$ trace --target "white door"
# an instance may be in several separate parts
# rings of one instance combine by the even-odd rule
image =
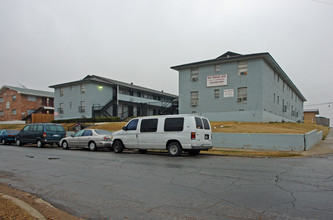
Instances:
[[[122,134],[122,140],[125,147],[126,148],[138,148],[138,131],[137,131],[139,119],[132,119],[124,128]]]

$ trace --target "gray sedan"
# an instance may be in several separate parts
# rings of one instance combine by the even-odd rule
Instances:
[[[99,148],[112,148],[111,145],[111,135],[112,133],[108,131],[99,129],[83,129],[85,130],[81,130],[74,134],[70,137],[68,137],[61,139],[59,144],[64,148],[62,149],[68,149],[72,147],[75,147],[88,148],[92,151],[98,150],[96,149]]]

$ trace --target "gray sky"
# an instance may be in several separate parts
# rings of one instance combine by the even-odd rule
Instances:
[[[322,116],[333,118],[333,105],[310,105],[333,102],[331,68],[333,61],[333,0],[176,0],[53,0],[0,0],[0,85],[9,85],[16,86],[20,83],[29,88],[51,91],[47,86],[81,79],[90,73],[171,93],[178,94],[178,72],[170,69],[170,66],[215,58],[228,51],[244,54],[269,52],[307,99],[304,108],[318,108]]]

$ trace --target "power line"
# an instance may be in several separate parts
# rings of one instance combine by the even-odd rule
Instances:
[[[327,102],[325,103],[311,104],[305,104],[305,106],[316,106],[325,105],[329,105],[333,104],[333,102]]]

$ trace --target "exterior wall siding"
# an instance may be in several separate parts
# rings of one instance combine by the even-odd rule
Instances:
[[[61,87],[63,90],[63,96],[60,96],[60,88],[55,88],[55,112],[57,112],[55,115],[55,119],[66,119],[87,117],[88,118],[92,117],[92,105],[104,105],[112,99],[113,95],[113,91],[112,86],[99,84],[95,83],[85,83],[85,91],[83,94],[81,91],[81,84],[76,84],[69,86]],[[81,100],[85,102],[85,112],[79,112],[79,108],[81,104]],[[63,112],[64,113],[60,114],[59,110],[60,106],[60,103],[63,103]],[[104,86],[101,90],[99,86]]]
[[[207,64],[198,68],[198,80],[194,82],[191,81],[191,68],[179,69],[179,112],[182,114],[201,114],[213,121],[242,121],[255,122],[284,121],[296,122],[302,120],[303,112],[303,102],[281,77],[267,64],[263,58],[247,59],[247,75],[238,76],[238,62],[234,61],[220,64],[220,70],[217,72],[214,71],[214,64]],[[206,76],[220,75],[227,74],[227,85],[216,87],[207,87],[206,82]],[[241,87],[247,87],[247,102],[237,102],[238,90]],[[191,91],[199,91],[198,106],[191,106]],[[224,89],[233,89],[234,93],[234,97],[224,97]],[[214,98],[214,90],[219,88],[220,94],[219,98]]]

